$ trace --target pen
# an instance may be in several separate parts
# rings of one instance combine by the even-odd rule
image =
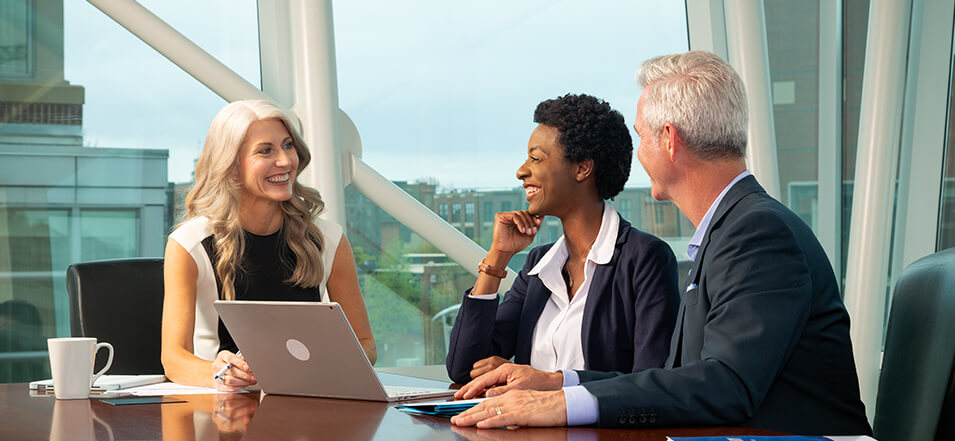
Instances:
[[[214,375],[214,380],[218,380],[221,377],[232,367],[232,363],[228,363]],[[237,358],[238,357],[242,357],[241,352],[242,351],[240,351],[236,353]]]

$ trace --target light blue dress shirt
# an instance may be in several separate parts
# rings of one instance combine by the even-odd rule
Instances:
[[[599,417],[599,409],[596,397],[587,391],[585,387],[579,385],[579,377],[576,371],[570,370],[560,370],[563,374],[563,389],[565,397],[567,426],[592,424],[597,422]],[[712,203],[697,228],[689,243],[687,253],[691,260],[694,260],[708,228],[715,210],[730,188],[743,178],[751,175],[750,171],[744,170],[729,183]]]
[[[703,238],[707,231],[713,215],[719,204],[731,187],[744,178],[751,175],[751,171],[745,170],[735,177],[721,192],[708,209],[690,240],[688,247],[687,253],[691,260],[695,260],[696,255],[702,243]]]

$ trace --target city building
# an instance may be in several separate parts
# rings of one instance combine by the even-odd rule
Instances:
[[[84,88],[64,78],[63,4],[59,1],[13,1],[0,4],[0,121],[0,382],[32,381],[47,370],[45,337],[70,336],[69,307],[65,281],[66,270],[70,263],[120,257],[161,256],[172,219],[171,191],[167,179],[168,154],[167,150],[85,147],[83,141]]]

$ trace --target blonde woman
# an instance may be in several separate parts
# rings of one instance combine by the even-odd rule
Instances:
[[[173,382],[234,391],[257,383],[248,363],[235,354],[237,347],[213,308],[214,300],[334,301],[340,303],[370,361],[376,362],[376,347],[360,292],[351,248],[340,225],[318,218],[325,205],[318,192],[297,182],[297,177],[310,161],[310,154],[298,131],[284,111],[266,101],[238,101],[225,106],[213,120],[195,169],[195,184],[185,199],[186,219],[170,236],[165,253],[165,293],[162,330],[162,361],[166,376]],[[213,381],[214,375],[229,362],[233,365],[224,375]]]

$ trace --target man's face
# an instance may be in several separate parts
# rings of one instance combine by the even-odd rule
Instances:
[[[641,141],[637,150],[637,158],[650,178],[651,184],[651,195],[658,200],[668,200],[663,183],[668,169],[668,155],[661,142],[661,133],[652,133],[644,121],[643,112],[646,98],[651,86],[644,89],[638,102],[634,128]]]

